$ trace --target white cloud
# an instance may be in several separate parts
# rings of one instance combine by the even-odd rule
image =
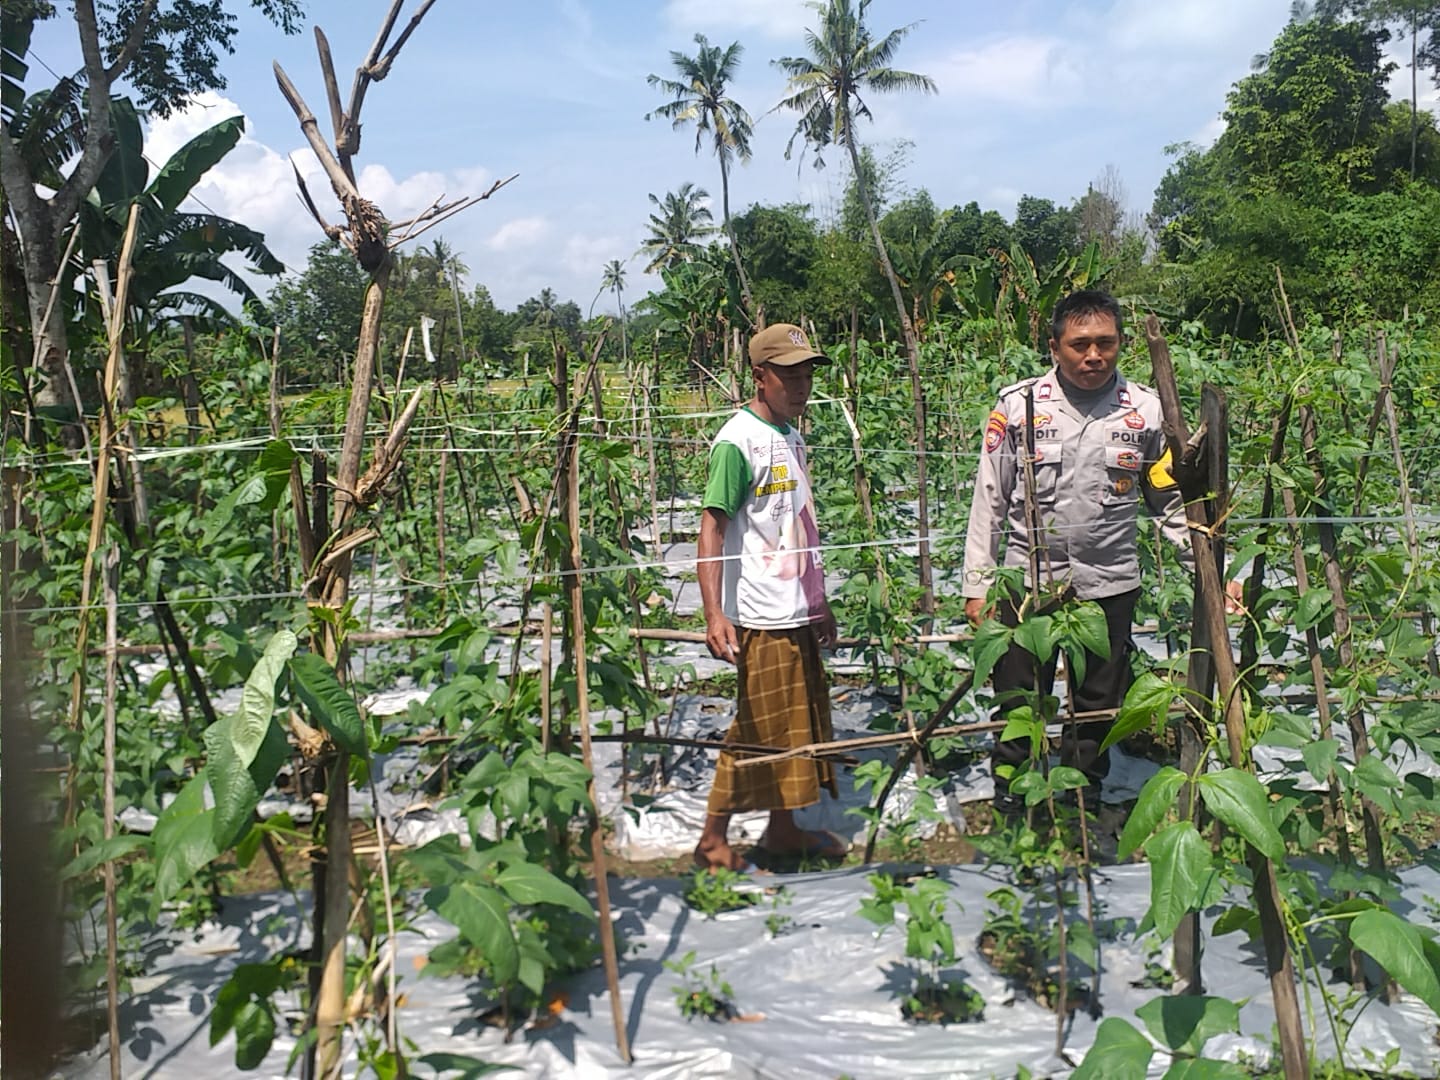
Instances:
[[[185,108],[172,113],[168,118],[154,120],[145,136],[144,152],[151,163],[152,173],[162,167],[168,159],[188,141],[227,118],[243,114],[241,107],[233,101],[213,92],[207,92],[200,95]]]
[[[814,22],[815,13],[800,0],[732,0],[720,5],[711,0],[669,0],[664,10],[664,18],[671,29],[689,34],[697,31],[735,35],[742,31],[755,31],[766,37],[777,39],[794,38],[799,48],[801,32]]]
[[[513,251],[531,248],[546,239],[551,231],[551,225],[545,217],[539,215],[516,218],[504,223],[486,240],[487,246],[496,251]]]
[[[984,101],[1033,107],[1052,107],[1056,101],[1080,92],[1083,84],[1081,73],[1061,38],[1013,36],[994,40],[985,44],[952,52],[926,70],[935,81],[940,92],[947,100]]]
[[[1117,0],[1110,14],[1093,17],[1097,42],[1107,42],[1123,51],[1152,51],[1167,52],[1177,48],[1189,52],[1201,52],[1242,42],[1249,46],[1254,42],[1268,39],[1288,18],[1288,0],[1168,0],[1164,4],[1150,0]]]

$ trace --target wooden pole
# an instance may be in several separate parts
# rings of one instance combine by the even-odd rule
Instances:
[[[581,574],[583,560],[580,528],[578,410],[571,410],[569,422],[567,485],[567,519],[570,535],[569,600],[576,692],[577,720],[580,732],[583,762],[590,777],[587,785],[590,802],[597,815],[590,838],[597,907],[598,928],[618,1054],[627,1065],[632,1061],[619,987],[618,960],[611,916],[603,832],[600,822],[594,777],[588,699],[588,677],[583,580]]]
[[[1315,523],[1320,544],[1324,576],[1335,608],[1333,638],[1341,668],[1353,671],[1355,664],[1352,627],[1338,552],[1338,541],[1333,524],[1323,518],[1330,512],[1325,502],[1328,486],[1318,448],[1318,426],[1313,409],[1308,405],[1302,405],[1300,412],[1302,446],[1314,478],[1314,505],[1320,509],[1322,517]],[[1367,865],[1372,873],[1383,875],[1386,871],[1379,808],[1362,791],[1359,795],[1367,855]],[[1345,711],[1357,764],[1370,753],[1368,730],[1363,710],[1358,707]]]
[[[1191,524],[1196,569],[1200,582],[1201,612],[1211,643],[1232,764],[1237,768],[1252,768],[1244,749],[1245,711],[1236,687],[1237,677],[1225,619],[1223,589],[1201,503],[1191,500],[1186,487],[1185,448],[1189,440],[1188,426],[1181,407],[1170,354],[1158,319],[1152,314],[1145,319],[1147,344],[1151,355],[1155,385],[1162,402],[1166,435],[1175,465],[1175,474],[1187,499],[1187,517]],[[1249,860],[1255,883],[1255,896],[1280,1041],[1285,1080],[1305,1080],[1309,1075],[1308,1057],[1288,939],[1275,872],[1269,860],[1252,848]]]
[[[1312,681],[1316,691],[1315,706],[1317,710],[1319,738],[1326,741],[1332,737],[1332,723],[1326,673],[1317,629],[1311,624],[1304,632]],[[1324,777],[1315,778],[1326,783],[1330,825],[1337,842],[1337,853],[1341,865],[1353,865],[1350,841],[1350,822],[1341,802],[1338,779],[1332,766]],[[1292,562],[1298,596],[1303,596],[1310,588],[1308,569],[1305,558],[1294,493],[1288,486],[1281,491],[1284,510],[1292,522]],[[1363,988],[1364,977],[1358,952],[1352,950],[1350,963],[1352,984]]]
[[[118,686],[118,659],[115,649],[118,637],[118,599],[119,551],[113,543],[106,551],[103,584],[105,611],[106,652],[104,697],[102,826],[104,840],[112,840],[115,832],[116,706]],[[103,865],[103,880],[106,938],[106,973],[109,1074],[112,1080],[121,1080],[121,1047],[119,1021],[118,925],[115,864],[108,858]]]
[[[1413,502],[1401,445],[1392,385],[1394,370],[1399,358],[1398,347],[1387,352],[1385,339],[1382,333],[1377,354],[1381,386],[1380,392],[1384,395],[1389,438],[1398,479],[1405,524],[1406,541],[1413,573],[1417,572],[1421,562],[1421,556]],[[1434,623],[1429,608],[1422,608],[1421,615],[1422,632],[1430,645],[1425,655],[1432,678],[1440,678],[1440,664],[1434,646],[1435,636]]]
[[[1217,389],[1207,384],[1202,388],[1202,424],[1206,431],[1206,470],[1211,497],[1204,502],[1205,521],[1213,528],[1224,522],[1228,503],[1228,417],[1225,400]],[[1192,642],[1187,665],[1187,690],[1196,708],[1206,717],[1207,726],[1213,725],[1215,675],[1212,645],[1205,620],[1197,620],[1192,629]],[[1201,968],[1202,938],[1198,912],[1187,912],[1181,919],[1173,939],[1177,993],[1196,995],[1203,994]],[[1196,719],[1187,714],[1180,723],[1180,769],[1188,776],[1197,774],[1209,743],[1196,728]],[[1188,781],[1176,797],[1180,818],[1190,817],[1199,829],[1201,822],[1201,808]],[[1211,554],[1218,575],[1224,575],[1224,536],[1217,532],[1211,542]],[[1194,610],[1200,610],[1200,583],[1197,576],[1194,595]]]

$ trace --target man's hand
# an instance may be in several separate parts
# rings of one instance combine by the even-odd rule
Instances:
[[[836,620],[827,601],[823,602],[821,618],[814,623],[818,642],[823,648],[831,648],[838,639],[838,628]]]
[[[739,651],[738,638],[733,624],[723,613],[715,612],[706,614],[706,643],[712,657],[732,663],[736,663]]]
[[[1239,580],[1232,579],[1225,584],[1225,614],[1246,614],[1247,610],[1243,602],[1244,588]]]
[[[966,600],[964,608],[965,615],[972,626],[978,626],[985,618],[989,617],[990,612],[987,608],[985,598],[973,597]]]

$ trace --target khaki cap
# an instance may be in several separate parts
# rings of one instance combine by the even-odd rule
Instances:
[[[770,364],[778,366],[792,366],[811,360],[817,365],[831,364],[830,359],[812,348],[803,330],[794,324],[778,323],[765,328],[752,336],[749,343],[749,354],[752,364]]]

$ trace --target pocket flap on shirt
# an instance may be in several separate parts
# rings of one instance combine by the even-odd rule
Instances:
[[[1048,466],[1061,466],[1063,459],[1063,443],[1059,440],[1037,440],[1035,444],[1035,467]]]
[[[1139,472],[1143,460],[1140,451],[1133,448],[1122,446],[1105,447],[1106,457],[1106,464],[1108,468],[1122,470],[1130,472]]]

